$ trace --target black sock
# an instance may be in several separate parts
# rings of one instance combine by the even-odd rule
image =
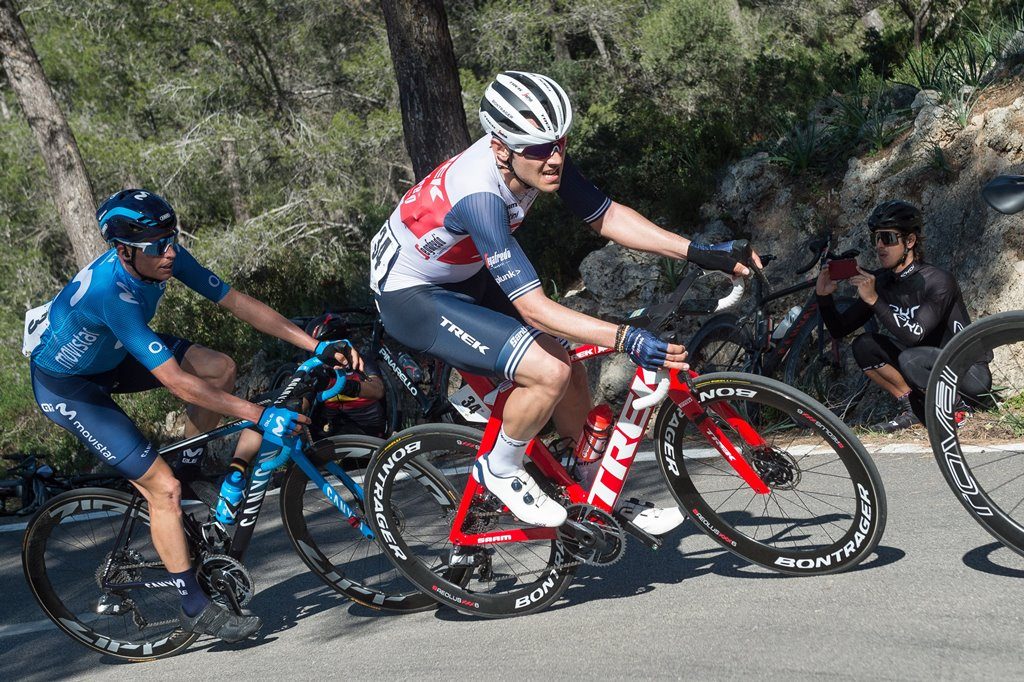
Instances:
[[[169,573],[181,596],[182,609],[188,617],[193,617],[200,613],[210,601],[203,592],[196,578],[194,570],[190,569],[177,573]]]
[[[912,411],[912,407],[910,399],[911,394],[908,391],[908,393],[898,398],[897,397],[897,402],[899,413],[910,412]]]

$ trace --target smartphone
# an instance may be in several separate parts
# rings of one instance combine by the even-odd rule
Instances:
[[[856,259],[852,258],[828,261],[828,265],[830,278],[834,281],[846,280],[858,274],[858,267]]]

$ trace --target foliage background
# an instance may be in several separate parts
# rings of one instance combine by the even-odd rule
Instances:
[[[173,201],[196,257],[234,285],[290,315],[317,313],[325,304],[366,302],[366,243],[414,179],[403,145],[398,96],[380,7],[369,0],[39,0],[20,3],[21,17],[77,138],[98,199],[125,186],[147,186]],[[752,150],[774,149],[827,98],[884,86],[901,72],[912,45],[911,24],[893,3],[852,0],[449,0],[446,5],[473,135],[482,133],[474,114],[483,87],[498,70],[514,68],[547,73],[568,88],[578,113],[569,151],[594,182],[663,225],[687,233],[725,164]],[[69,458],[75,443],[38,414],[32,401],[27,362],[19,355],[23,311],[50,298],[74,273],[35,144],[8,85],[0,78],[0,233],[9,253],[0,263],[0,451],[45,451]],[[601,244],[555,201],[541,201],[531,214],[525,247],[554,294],[574,281],[581,258]],[[229,352],[244,366],[265,341],[180,286],[170,288],[153,326]],[[937,2],[940,12],[927,48],[937,49],[967,31],[994,25],[1019,27],[1020,3],[991,0]],[[173,400],[157,394],[128,401],[142,422],[160,422]],[[844,159],[824,164],[797,160],[793,172],[832,172]],[[232,196],[228,148],[237,152],[239,195]],[[885,27],[879,32],[866,29],[861,17],[876,9]]]

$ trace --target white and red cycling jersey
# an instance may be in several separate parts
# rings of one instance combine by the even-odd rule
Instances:
[[[522,222],[540,191],[532,188],[521,196],[513,193],[505,183],[491,148],[491,135],[485,135],[463,152],[442,164],[408,191],[371,244],[371,287],[377,295],[425,284],[445,284],[466,281],[486,266],[511,301],[541,285],[535,270],[512,235]],[[598,220],[612,203],[607,196],[583,177],[568,157],[564,161],[559,195],[572,212],[588,223]]]

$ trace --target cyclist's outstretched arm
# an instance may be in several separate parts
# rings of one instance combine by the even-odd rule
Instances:
[[[613,201],[607,211],[589,225],[600,235],[625,247],[657,254],[676,259],[689,259],[691,255],[691,240],[659,227],[628,206]],[[750,271],[741,263],[736,263],[733,274],[746,276]],[[760,257],[754,252],[752,257],[756,266],[761,267]]]
[[[616,348],[618,326],[567,308],[547,298],[541,289],[535,289],[515,299],[513,303],[520,314],[527,323],[550,334],[575,342],[596,344],[609,348]],[[682,345],[674,344],[666,344],[664,366],[677,369],[687,369],[688,365],[684,362],[686,355]]]
[[[202,379],[183,370],[173,357],[151,370],[153,375],[173,394],[185,402],[222,414],[258,423],[264,408],[219,389]]]
[[[249,324],[257,330],[285,341],[303,350],[314,352],[317,348],[318,342],[282,315],[264,303],[232,288],[218,303],[239,319]],[[357,352],[351,348],[352,367],[360,372],[363,368],[363,363]],[[349,363],[341,362],[342,356],[338,355],[338,360],[343,366]]]

